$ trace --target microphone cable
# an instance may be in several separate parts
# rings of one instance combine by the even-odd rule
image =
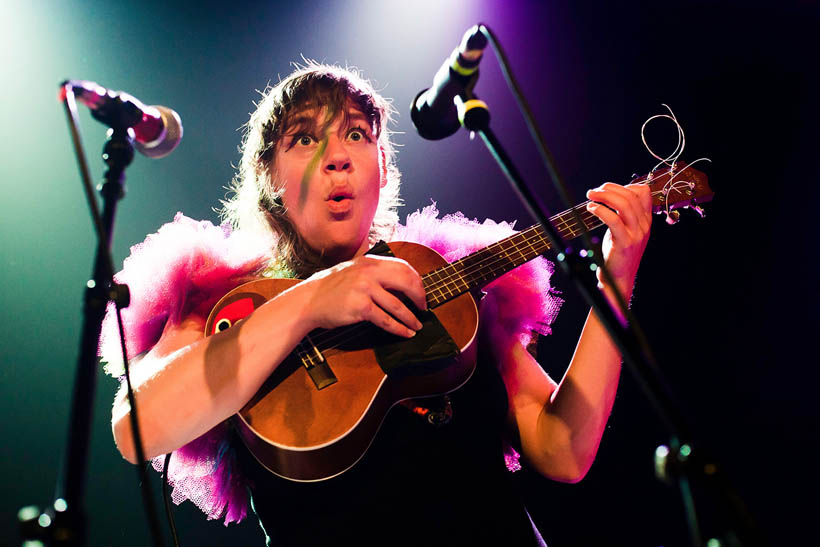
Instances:
[[[168,452],[165,456],[162,475],[161,473],[162,483],[162,496],[167,519],[172,535],[173,543],[175,547],[180,547],[179,541],[176,528],[172,510],[170,493],[169,488],[170,486],[168,474],[170,461],[172,456],[172,452]]]

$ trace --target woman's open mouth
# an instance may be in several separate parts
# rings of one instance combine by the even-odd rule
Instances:
[[[329,209],[332,213],[344,213],[349,211],[352,207],[353,198],[351,193],[344,192],[339,192],[330,196],[326,202]]]

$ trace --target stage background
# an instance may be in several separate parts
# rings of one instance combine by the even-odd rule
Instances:
[[[710,157],[712,165],[702,165],[718,195],[702,220],[685,211],[680,225],[669,227],[657,218],[635,290],[634,310],[649,335],[665,373],[703,440],[711,446],[773,545],[794,544],[807,536],[816,503],[814,462],[818,445],[816,321],[818,266],[815,218],[818,199],[817,137],[817,7],[814,1],[775,3],[730,1],[624,2],[364,2],[141,2],[3,0],[0,40],[0,139],[2,188],[0,298],[8,321],[0,333],[0,470],[0,545],[17,545],[15,511],[24,504],[50,502],[65,441],[84,285],[90,271],[94,240],[56,86],[65,78],[89,79],[179,111],[186,135],[177,152],[156,162],[138,156],[128,171],[128,194],[120,206],[113,246],[118,265],[132,246],[179,212],[217,221],[214,210],[233,174],[242,127],[260,90],[290,71],[289,63],[303,57],[360,67],[395,103],[406,214],[435,201],[441,211],[532,224],[480,142],[463,132],[440,143],[420,140],[410,125],[408,107],[470,25],[483,20],[499,34],[558,164],[576,197],[607,180],[623,182],[655,165],[640,141],[640,124],[670,104],[687,134],[685,159]],[[687,545],[679,493],[653,479],[652,454],[666,433],[626,370],[598,458],[584,482],[565,486],[523,472],[519,475],[532,515],[551,547],[582,545]],[[133,468],[119,457],[111,439],[109,421],[116,381],[100,374],[95,407],[87,499],[90,545],[147,545],[148,537]],[[491,105],[495,130],[527,177],[555,211],[563,209],[547,181],[492,53],[485,55],[476,92]],[[567,301],[549,340],[542,345],[543,365],[558,379],[569,360],[585,313],[584,304],[561,275],[554,279]],[[185,503],[175,513],[184,545],[262,544],[255,520],[226,529]],[[92,171],[99,181],[104,128],[82,110],[82,132]],[[671,150],[672,127],[659,122],[651,135],[661,150]]]

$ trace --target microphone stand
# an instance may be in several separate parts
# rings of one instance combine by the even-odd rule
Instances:
[[[110,251],[117,203],[124,195],[125,170],[134,158],[133,135],[130,128],[141,119],[128,102],[123,102],[114,107],[92,112],[93,117],[111,128],[101,156],[107,166],[100,192],[103,199],[103,208],[101,217],[90,185],[87,166],[81,153],[79,134],[71,123],[72,134],[98,239],[92,278],[87,282],[84,298],[84,316],[70,413],[67,447],[59,475],[54,503],[42,513],[34,506],[23,507],[18,513],[21,535],[26,545],[75,546],[85,545],[87,541],[87,517],[83,502],[85,488],[92,413],[98,363],[97,352],[102,323],[109,300],[114,301],[118,309],[129,306],[128,286],[116,284],[113,279],[114,270]],[[73,121],[74,92],[66,91],[67,81],[60,93],[67,93],[72,103],[66,102],[69,121]],[[155,542],[161,544],[158,525],[151,511],[149,521]],[[145,497],[150,498],[150,492],[144,491]]]
[[[693,447],[693,434],[663,378],[644,337],[619,319],[616,311],[598,288],[590,272],[601,267],[606,278],[610,279],[603,262],[595,263],[594,253],[580,252],[565,243],[549,221],[549,211],[540,198],[530,190],[490,127],[490,116],[488,106],[476,97],[469,86],[455,98],[461,125],[471,132],[478,133],[530,214],[539,222],[557,256],[559,264],[592,308],[619,349],[624,360],[670,433],[669,446],[661,445],[655,452],[655,463],[657,476],[665,481],[677,480],[682,494],[693,547],[701,547],[707,545],[701,537],[690,487],[690,479],[695,478],[717,491],[734,520],[735,527],[727,532],[727,543],[713,544],[710,539],[709,545],[764,545],[765,542],[739,496],[731,487],[714,462],[706,454],[705,449]],[[621,297],[625,319],[635,324],[631,313]],[[549,168],[554,179],[558,178],[550,159]],[[576,220],[587,231],[579,214]]]

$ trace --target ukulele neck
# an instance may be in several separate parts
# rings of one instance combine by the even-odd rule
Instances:
[[[428,273],[422,277],[427,296],[428,307],[434,308],[462,294],[483,286],[515,268],[545,253],[551,247],[543,227],[537,224],[468,255],[452,263]],[[601,226],[603,222],[587,211],[585,202],[552,217],[550,221],[563,239],[572,239],[580,235],[584,229],[576,221],[575,210],[588,231]]]

